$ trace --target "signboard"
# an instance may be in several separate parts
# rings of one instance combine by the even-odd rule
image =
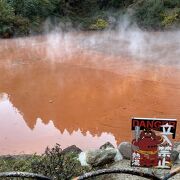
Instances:
[[[132,118],[132,126],[131,128],[133,132],[132,148],[131,165],[131,166],[144,167],[170,168],[172,163],[170,158],[171,152],[173,149],[173,144],[172,139],[175,139],[177,122],[176,119],[172,119],[150,118]]]

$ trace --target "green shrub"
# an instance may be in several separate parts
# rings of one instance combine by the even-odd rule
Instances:
[[[31,155],[17,156],[19,157],[14,156],[4,157],[0,157],[0,172],[18,171],[31,172],[45,175],[46,176],[53,178],[51,179],[65,180],[72,179],[72,178],[83,174],[86,172],[90,171],[92,169],[87,168],[81,166],[79,161],[77,159],[77,154],[72,152],[62,153],[62,149],[61,149],[59,144],[56,144],[52,149],[48,148],[46,150],[44,154],[42,155]]]
[[[164,6],[168,8],[180,8],[180,0],[164,0]]]
[[[14,11],[14,9],[4,0],[0,0],[0,36],[3,37],[9,37],[13,35],[13,24],[15,16]]]
[[[39,159],[35,159],[35,161],[31,163],[31,167],[33,172],[36,173],[40,173],[45,175],[54,179],[64,180],[71,179],[84,173],[89,169],[81,167],[80,163],[77,159],[77,154],[71,152],[63,154],[59,144],[55,144],[57,145],[55,147],[51,149],[47,148],[44,154]]]
[[[102,19],[97,19],[95,23],[91,24],[89,28],[91,30],[102,30],[108,27],[108,22],[106,20]]]
[[[162,14],[164,10],[164,6],[161,0],[143,0],[145,1],[140,1],[140,3],[138,3],[135,9],[135,13],[134,14],[136,21],[137,22],[139,26],[148,29],[161,29],[162,27],[162,23],[161,23],[163,19],[161,15]]]
[[[169,27],[176,23],[177,22],[178,22],[180,15],[180,9],[176,9],[175,11],[168,11],[162,14],[163,18],[162,25],[165,27]]]
[[[30,30],[30,23],[28,19],[21,16],[15,16],[13,24],[14,34],[15,36],[28,35]]]

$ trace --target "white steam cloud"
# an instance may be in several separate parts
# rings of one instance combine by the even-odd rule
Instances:
[[[141,62],[146,62],[162,64],[180,64],[180,30],[173,31],[157,32],[149,32],[141,30],[136,24],[132,24],[126,16],[120,20],[118,28],[115,30],[108,30],[100,32],[90,32],[82,33],[74,32],[62,33],[61,31],[57,31],[52,33],[48,36],[48,50],[50,56],[53,56],[52,53],[58,54],[60,49],[63,49],[63,55],[70,55],[73,50],[90,50],[104,53],[107,55],[127,56],[133,59],[139,60]]]
[[[114,30],[83,32],[73,30],[68,32],[63,32],[61,28],[57,28],[49,33],[41,36],[37,36],[26,38],[20,38],[13,40],[2,40],[0,43],[1,47],[0,52],[4,53],[3,52],[8,49],[12,49],[11,54],[14,50],[14,53],[22,49],[27,52],[25,58],[31,59],[33,54],[33,59],[42,59],[49,60],[57,62],[65,62],[73,58],[75,54],[79,53],[83,53],[85,51],[91,51],[97,53],[102,53],[105,57],[112,56],[127,57],[131,59],[131,60],[135,60],[141,63],[144,62],[163,65],[180,65],[180,30],[173,31],[157,32],[149,32],[141,30],[137,25],[133,24],[126,17],[121,20],[120,19],[118,28]]]

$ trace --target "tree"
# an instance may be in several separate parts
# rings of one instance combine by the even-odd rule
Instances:
[[[0,36],[2,36],[7,37],[12,36],[13,32],[13,22],[15,17],[14,10],[5,0],[0,0]]]
[[[162,1],[163,0],[146,0],[138,2],[137,1],[137,5],[135,9],[135,18],[139,26],[148,29],[146,28],[154,29],[158,29],[162,28],[162,24],[161,23],[163,19],[161,15],[163,13],[164,9],[164,5]]]
[[[16,35],[21,35],[28,34],[29,32],[29,20],[21,16],[15,15],[15,11],[13,7],[5,0],[0,0],[0,36],[3,37],[10,37]]]

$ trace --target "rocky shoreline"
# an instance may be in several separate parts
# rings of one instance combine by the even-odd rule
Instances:
[[[131,153],[131,143],[127,142],[122,142],[116,149],[111,143],[107,142],[107,143],[103,145],[99,148],[100,149],[83,152],[82,151],[79,155],[79,162],[80,160],[82,166],[100,167],[103,165],[101,164],[106,164],[108,168],[112,169],[123,168],[123,169],[138,170],[142,172],[149,173],[157,176],[158,177],[162,177],[166,174],[170,172],[170,170],[166,169],[147,168],[135,167],[131,167],[130,163]],[[172,170],[180,166],[180,142],[176,142],[174,146],[174,150],[172,152],[171,159],[173,163],[173,165],[171,169]],[[109,175],[108,179],[145,179],[135,176],[127,175],[121,174],[123,175]],[[180,179],[180,175],[178,174],[171,179]]]
[[[84,152],[79,148],[73,145],[62,150],[57,146],[47,151],[45,156],[50,156],[50,159],[54,159],[55,162],[61,156],[59,163],[64,166],[68,169],[71,164],[75,163],[76,167],[71,176],[67,179],[71,179],[87,172],[94,171],[101,169],[123,169],[140,171],[146,173],[152,174],[158,177],[162,177],[166,174],[170,172],[170,170],[151,168],[131,167],[130,163],[131,153],[131,144],[128,142],[122,142],[117,148],[113,146],[110,142],[107,142],[98,149],[85,151]],[[14,170],[19,171],[23,171],[41,173],[50,177],[56,177],[51,174],[41,170],[34,168],[34,164],[44,167],[43,163],[48,164],[48,163],[52,165],[52,169],[56,169],[53,161],[41,161],[44,155],[40,156],[34,155],[8,155],[4,156],[0,156],[0,172]],[[171,158],[173,165],[171,171],[180,166],[180,142],[176,142],[174,146],[174,150],[172,152]],[[145,179],[140,177],[124,174],[120,174],[118,175],[115,174],[111,175],[106,175],[106,178],[111,179],[132,179],[136,180],[141,179]],[[12,164],[17,164],[14,169],[3,168],[3,163],[4,161],[6,166],[11,167]],[[180,179],[180,174],[176,174],[172,179]],[[64,177],[70,172],[65,169]],[[58,170],[64,171],[64,167],[60,167],[62,168]],[[102,177],[97,179],[103,179],[104,176],[101,176]],[[48,165],[44,168],[49,168]],[[25,167],[23,163],[27,164]],[[8,165],[8,161],[11,165]]]

